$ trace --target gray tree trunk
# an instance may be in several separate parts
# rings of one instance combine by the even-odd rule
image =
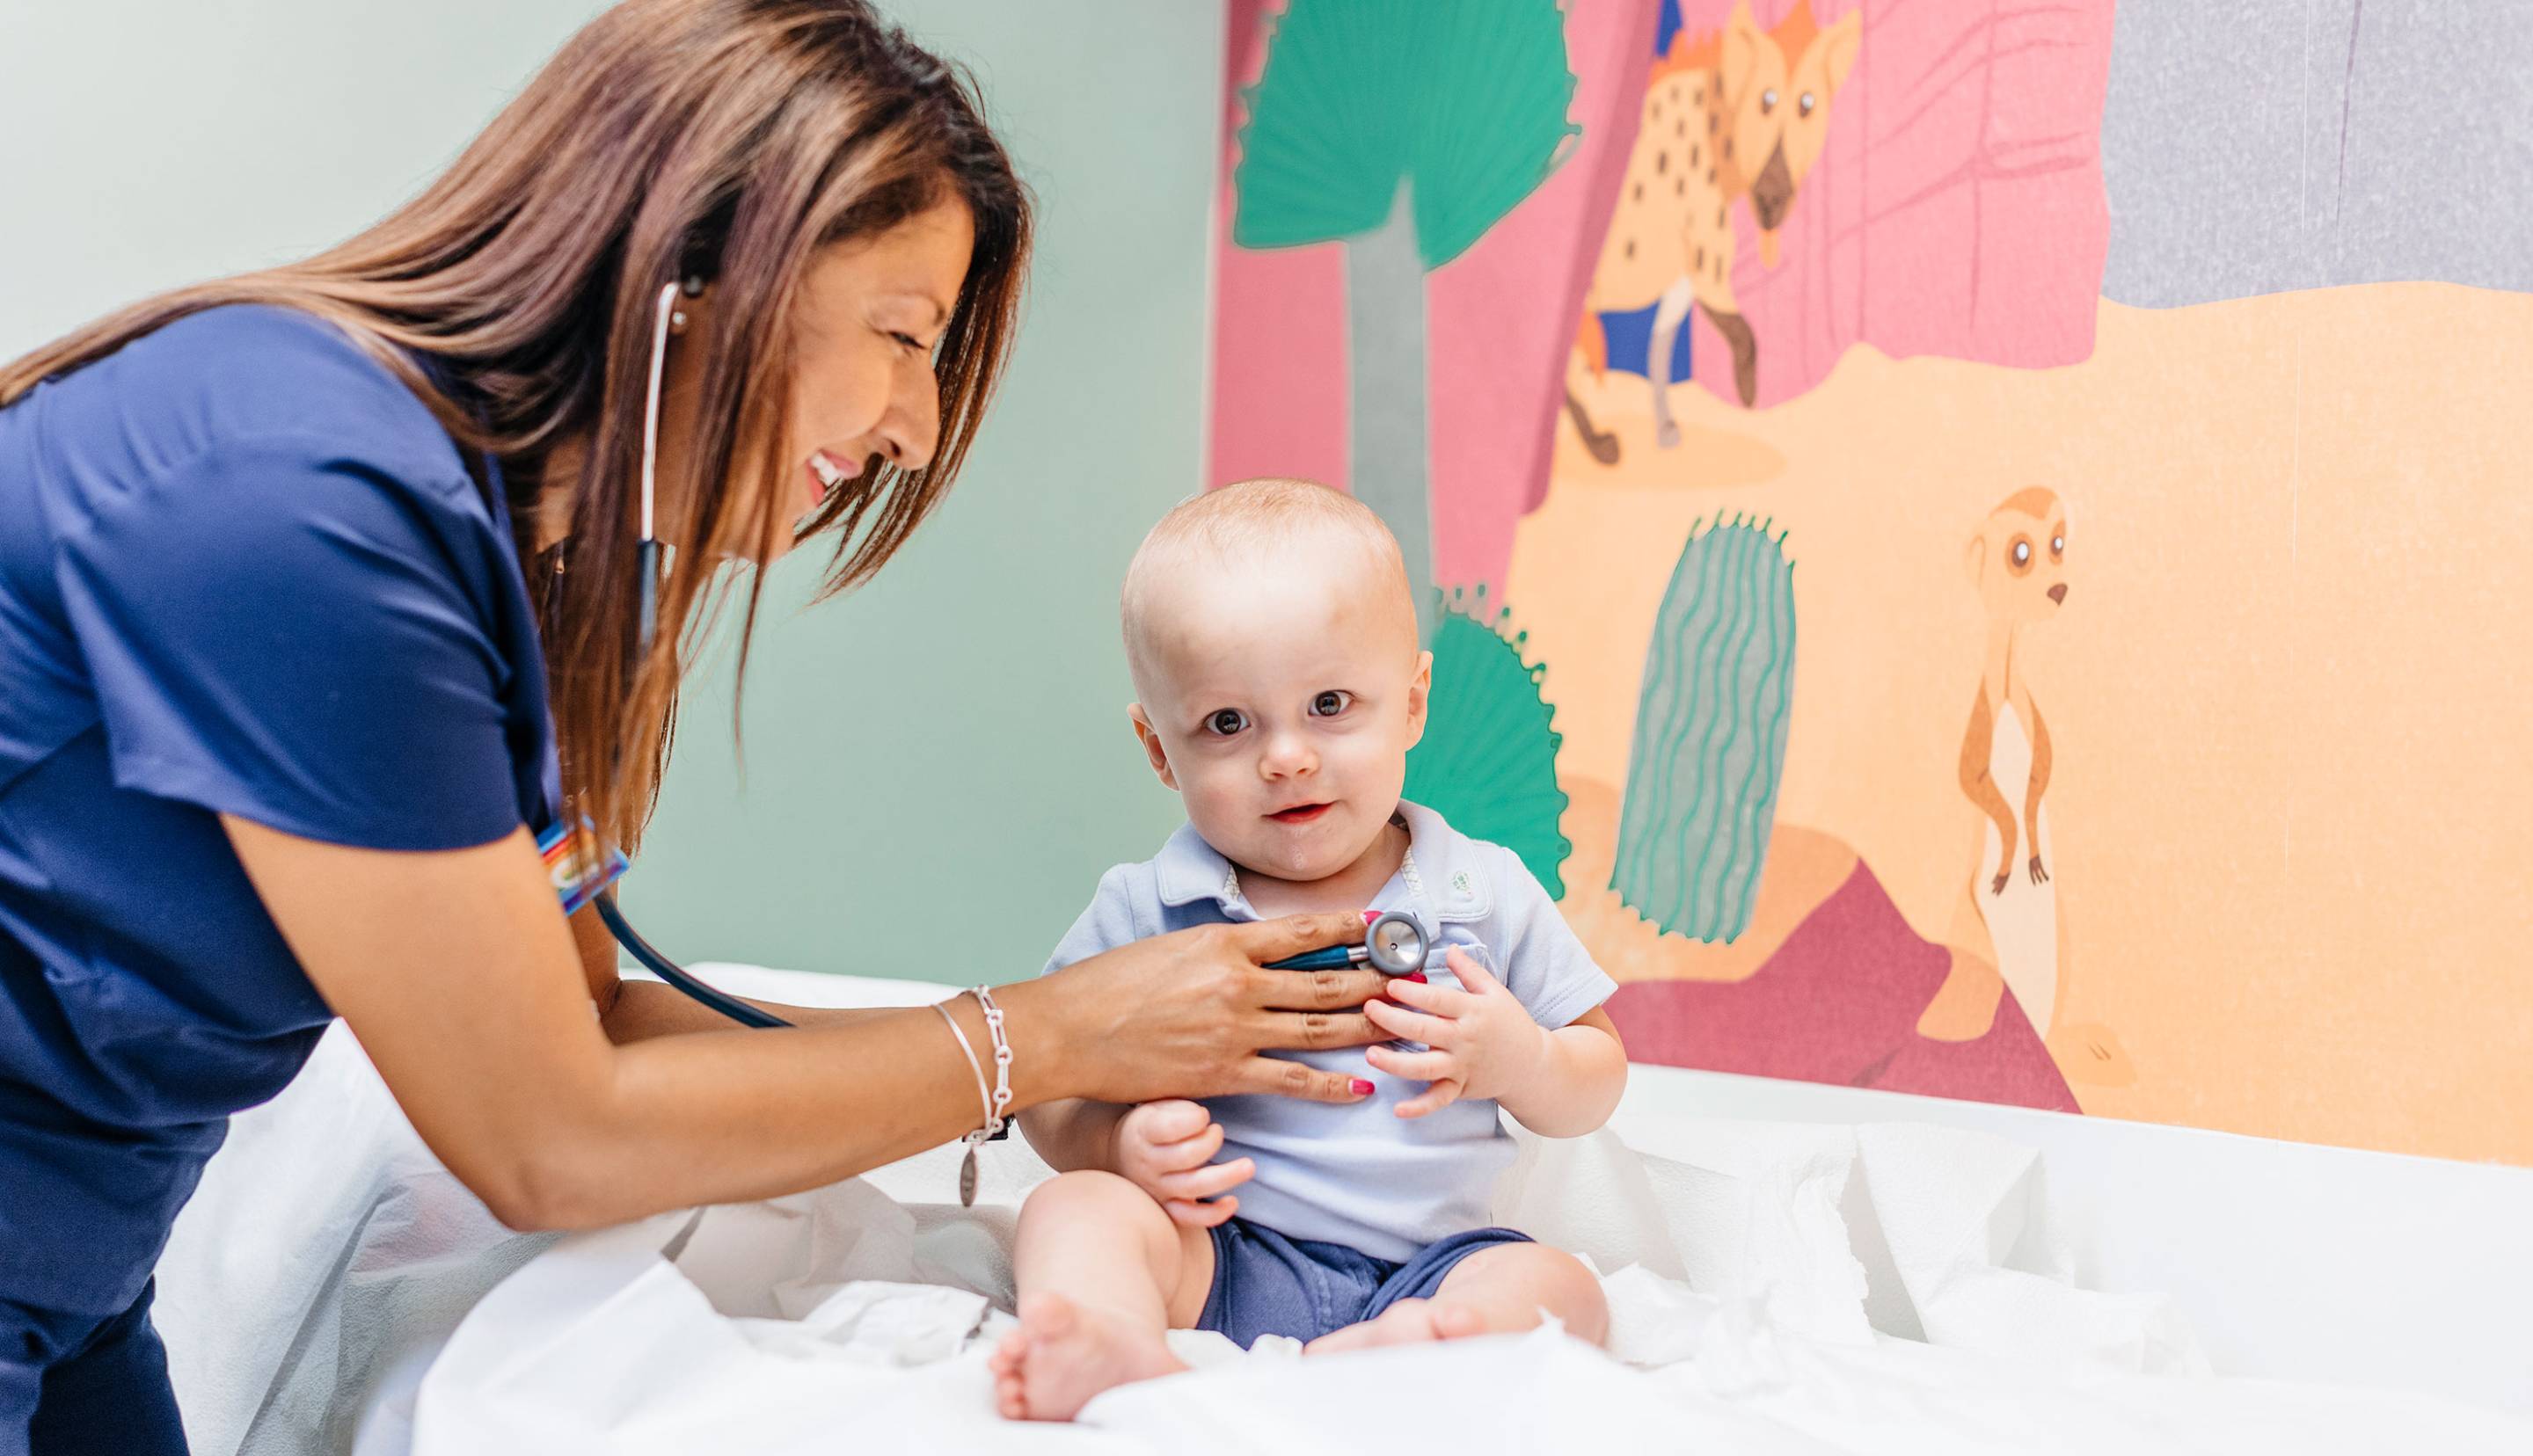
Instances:
[[[1380,514],[1397,539],[1405,563],[1422,640],[1432,643],[1438,607],[1433,587],[1432,520],[1428,487],[1425,277],[1407,184],[1402,182],[1390,216],[1378,230],[1347,242],[1347,307],[1350,352],[1351,442],[1349,465],[1353,494]]]

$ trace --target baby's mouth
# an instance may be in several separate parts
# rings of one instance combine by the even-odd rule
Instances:
[[[1319,817],[1331,807],[1329,803],[1320,802],[1295,806],[1273,812],[1268,817],[1285,824],[1300,824],[1309,822]]]

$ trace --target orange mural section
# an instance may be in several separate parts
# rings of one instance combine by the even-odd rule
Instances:
[[[1658,452],[1639,379],[1572,382],[1628,448],[1606,467],[1569,432],[1542,508],[1518,527],[1510,580],[1561,734],[1572,885],[1606,884],[1650,630],[1681,541],[1718,513],[1764,513],[1786,532],[1802,639],[1793,717],[1757,915],[1730,945],[1661,934],[1603,894],[1570,894],[1568,915],[1615,975],[1633,980],[1747,981],[1865,864],[1907,926],[1946,969],[1913,1023],[1923,1038],[1962,1040],[2001,1008],[2023,1010],[2084,1111],[2334,1143],[2533,1164],[2533,1003],[2524,986],[2533,928],[2532,616],[2510,599],[2533,553],[2533,500],[2521,490],[2533,420],[2514,400],[2533,331],[2533,297],[2438,284],[2373,284],[2150,312],[2102,304],[2091,360],[2040,372],[1852,351],[1822,385],[1782,408],[1752,413],[1686,386],[1673,392],[1683,444]],[[1845,981],[1862,995],[1891,977],[1860,939]],[[1985,790],[1965,786],[1981,738],[1988,741]],[[2010,573],[2018,544],[2034,552],[2029,574]]]
[[[2358,92],[2339,94],[2328,210],[2214,246],[2204,223],[2233,204],[2143,185],[2140,160],[2201,146],[2200,93],[2160,84],[2189,33],[2103,0],[1639,0],[1561,11],[1580,145],[1468,255],[1426,279],[1433,580],[1476,588],[1443,602],[1432,724],[1409,768],[1413,795],[1516,849],[1621,988],[1609,1008],[1639,1061],[2533,1166],[2533,416],[2519,398],[2533,353],[2533,281],[2448,238],[2314,239],[2407,173],[2374,173]],[[1255,258],[1226,265],[1220,350],[1265,347],[1318,380],[1372,356],[1338,330],[1341,289],[1251,287],[1270,271]],[[1218,390],[1217,437],[1318,459],[1381,394]],[[2350,29],[2348,76],[2371,43],[2388,68],[2426,53]],[[1511,440],[1483,481],[1460,461],[1479,439]],[[1554,337],[1561,369],[1543,392],[1534,341]]]

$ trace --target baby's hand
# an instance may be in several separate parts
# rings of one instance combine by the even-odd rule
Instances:
[[[1367,1059],[1381,1072],[1430,1083],[1424,1092],[1394,1109],[1400,1118],[1421,1117],[1466,1097],[1498,1100],[1529,1084],[1549,1062],[1550,1034],[1502,984],[1457,947],[1447,953],[1446,961],[1464,989],[1456,990],[1396,978],[1364,1011],[1377,1025],[1403,1039],[1424,1043],[1433,1050],[1417,1053],[1378,1045],[1367,1048]]]
[[[1114,1171],[1150,1194],[1179,1225],[1208,1229],[1231,1217],[1237,1207],[1237,1197],[1217,1196],[1254,1176],[1254,1161],[1245,1157],[1218,1166],[1209,1163],[1224,1141],[1224,1133],[1201,1104],[1184,1099],[1138,1104],[1119,1122],[1115,1136]]]

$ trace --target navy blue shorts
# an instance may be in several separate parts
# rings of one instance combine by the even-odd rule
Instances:
[[[1216,1262],[1211,1287],[1196,1328],[1218,1331],[1246,1350],[1261,1336],[1273,1333],[1306,1341],[1379,1315],[1402,1300],[1431,1298],[1454,1266],[1471,1254],[1494,1246],[1532,1243],[1527,1236],[1504,1228],[1485,1228],[1451,1235],[1422,1249],[1402,1264],[1379,1259],[1340,1244],[1294,1240],[1235,1216],[1210,1230]]]
[[[188,1448],[169,1382],[164,1352],[148,1314],[154,1281],[122,1312],[101,1317],[38,1310],[0,1298],[0,1456],[51,1456],[55,1453],[113,1453],[117,1456],[181,1456]]]

